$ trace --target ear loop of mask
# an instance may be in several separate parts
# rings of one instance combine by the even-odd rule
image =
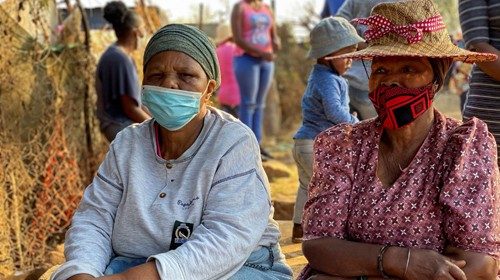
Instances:
[[[367,68],[365,64],[364,59],[361,59],[361,61],[363,65],[364,69],[368,79],[370,78],[369,75],[369,74],[367,70]]]

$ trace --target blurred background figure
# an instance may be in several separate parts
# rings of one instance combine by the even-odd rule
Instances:
[[[217,98],[222,110],[229,113],[238,119],[238,113],[240,101],[240,93],[238,84],[234,73],[233,64],[233,60],[235,56],[237,48],[236,44],[234,42],[230,26],[222,22],[217,28],[216,33],[216,44],[217,46],[216,51],[219,61],[222,80],[221,81],[221,85],[217,93]]]
[[[345,1],[346,0],[325,0],[323,8],[320,15],[322,19],[327,17],[336,15],[339,9]]]
[[[459,96],[460,96],[460,111],[463,112],[464,107],[467,96],[469,89],[469,83],[472,66],[473,65],[457,61],[452,64],[452,68],[450,70],[450,75],[448,87],[449,91]]]
[[[280,41],[277,34],[273,15],[271,10],[268,5],[259,0],[242,0],[234,5],[231,16],[231,26],[235,42],[238,46],[237,55],[234,60],[234,68],[236,77],[239,85],[241,100],[239,115],[240,120],[252,129],[259,143],[261,143],[262,137],[262,125],[264,117],[264,110],[267,94],[268,94],[274,72],[274,66],[275,52],[279,50],[280,46]],[[272,157],[268,152],[264,150],[261,145],[261,155],[264,160]]]
[[[142,20],[135,12],[128,9],[122,1],[113,1],[106,4],[104,11],[104,18],[112,25],[116,35],[117,41],[107,48],[99,60],[96,71],[96,82],[95,86],[98,97],[97,106],[97,115],[100,122],[100,129],[104,134],[108,141],[112,142],[117,133],[132,123],[140,123],[149,118],[148,113],[142,109],[141,102],[140,87],[138,79],[137,70],[132,58],[132,52],[138,48],[138,40],[143,37],[142,26]]]
[[[371,61],[354,60],[350,69],[344,76],[349,82],[349,94],[351,111],[357,112],[357,117],[361,120],[372,118],[377,115],[372,103],[368,97],[368,77],[370,73],[371,65]],[[337,15],[345,18],[350,21],[356,18],[365,18],[369,16],[373,7],[380,3],[387,2],[396,2],[396,0],[345,0],[343,5],[340,8]],[[355,25],[359,35],[362,37],[367,27],[362,25]],[[366,47],[366,43],[360,43],[358,46],[358,50],[364,49]]]
[[[497,145],[498,153],[500,153],[500,99],[498,94],[500,85],[500,0],[477,0],[473,1],[459,0],[459,12],[461,25],[466,48],[470,50],[493,53],[498,56],[496,60],[492,62],[477,63],[473,68],[470,82],[470,86],[463,113],[465,121],[474,116],[479,118],[487,123],[489,131],[494,135]]]

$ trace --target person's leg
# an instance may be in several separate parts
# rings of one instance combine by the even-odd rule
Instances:
[[[268,93],[271,85],[274,72],[274,62],[264,61],[260,61],[260,69],[258,79],[258,87],[256,99],[256,105],[255,112],[253,116],[252,125],[252,129],[254,132],[258,141],[260,142],[262,138],[262,130],[264,114],[264,110]]]
[[[263,247],[253,252],[249,257],[241,269],[237,271],[234,275],[229,278],[231,280],[290,280],[293,278],[293,272],[290,267],[286,264],[284,256],[281,252],[279,244],[271,247],[272,248]]]
[[[363,120],[372,118],[378,116],[373,105],[368,96],[369,93],[363,90],[358,89],[351,86],[349,86],[349,91],[350,107],[352,111],[356,111],[358,115],[357,116],[359,120]]]
[[[253,124],[252,122],[255,111],[258,88],[258,81],[259,69],[258,60],[247,55],[242,55],[244,56],[235,57],[233,65],[235,74],[240,90],[241,101],[240,105],[239,116],[240,120],[249,127],[252,128]]]
[[[293,151],[293,156],[297,166],[299,181],[299,186],[294,209],[293,220],[294,226],[292,236],[292,242],[299,242],[302,237],[302,231],[301,224],[304,206],[308,198],[308,186],[312,175],[313,161],[313,148],[314,140],[306,139],[295,139]]]

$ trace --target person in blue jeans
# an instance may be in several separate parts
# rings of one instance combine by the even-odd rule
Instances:
[[[355,123],[359,120],[349,112],[349,98],[347,81],[341,76],[347,72],[352,61],[348,59],[328,59],[334,56],[356,51],[357,44],[364,41],[357,33],[355,28],[345,19],[340,17],[331,17],[321,20],[311,31],[310,38],[311,48],[307,57],[317,60],[310,74],[305,92],[302,99],[302,109],[303,123],[295,135],[294,140],[293,156],[297,166],[299,178],[299,186],[294,210],[292,240],[294,242],[302,242],[302,230],[301,223],[304,205],[308,197],[308,185],[312,174],[313,160],[313,145],[315,137],[325,129],[340,123]]]
[[[273,17],[272,12],[268,5],[259,0],[242,0],[235,4],[231,17],[231,26],[235,42],[238,47],[233,65],[237,81],[239,85],[241,98],[239,113],[239,117],[242,122],[252,129],[259,143],[262,141],[262,125],[264,117],[264,111],[266,99],[271,84],[274,71],[274,63],[275,53],[280,47],[280,41],[277,34]],[[270,154],[261,148],[261,154],[263,159],[272,158]]]

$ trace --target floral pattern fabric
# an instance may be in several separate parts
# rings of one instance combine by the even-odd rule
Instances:
[[[500,196],[496,148],[495,140],[488,131],[485,123],[475,118],[463,124],[435,112],[435,121],[427,137],[409,166],[405,168],[399,178],[390,187],[384,187],[376,175],[376,167],[378,159],[378,149],[382,128],[379,119],[370,120],[354,125],[345,124],[332,127],[318,136],[315,143],[315,156],[313,174],[309,187],[309,199],[305,206],[303,221],[305,239],[332,237],[358,242],[430,249],[441,252],[448,246],[489,254],[498,258],[500,246],[499,204]],[[305,280],[309,270],[307,266],[300,277]]]

